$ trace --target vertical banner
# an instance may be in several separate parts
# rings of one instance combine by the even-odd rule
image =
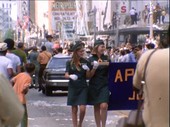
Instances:
[[[135,109],[137,108],[137,104],[138,96],[133,89],[133,76],[135,72],[136,67],[136,63],[110,63],[109,68],[109,91],[111,92],[109,100],[109,106],[108,110],[128,110]]]

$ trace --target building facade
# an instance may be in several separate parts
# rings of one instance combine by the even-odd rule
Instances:
[[[7,30],[11,29],[14,30],[16,26],[17,16],[16,17],[17,13],[17,5],[16,1],[0,1],[0,32],[1,38],[3,37]]]

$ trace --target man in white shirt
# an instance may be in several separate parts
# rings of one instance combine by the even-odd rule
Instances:
[[[49,51],[52,55],[53,53],[53,45],[54,45],[52,41],[53,37],[50,35],[48,35],[46,36],[47,42],[44,43],[46,44],[44,44],[48,52]]]
[[[13,70],[15,74],[18,73],[22,72],[21,71],[21,62],[19,57],[13,53],[11,52],[14,48],[14,42],[15,44],[14,40],[13,40],[9,38],[5,39],[4,41],[7,45],[8,48],[6,56],[8,58],[12,61]]]
[[[53,56],[56,57],[63,57],[67,55],[63,54],[63,49],[64,48],[60,47],[56,50],[59,52],[55,55]]]
[[[0,42],[0,62],[1,60],[0,65],[0,73],[1,73],[8,79],[9,79],[15,74],[13,72],[12,61],[5,56],[7,52],[7,44],[3,42]]]
[[[132,8],[129,13],[130,13],[131,19],[131,25],[133,25],[135,20],[135,14],[136,12],[133,6]]]

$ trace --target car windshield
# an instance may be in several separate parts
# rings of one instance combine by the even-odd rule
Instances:
[[[69,59],[70,61],[70,58],[57,58],[53,57],[50,62],[47,66],[48,69],[57,69],[66,68],[66,63]]]

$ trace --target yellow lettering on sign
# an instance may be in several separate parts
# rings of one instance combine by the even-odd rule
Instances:
[[[134,90],[133,93],[132,97],[129,97],[128,100],[135,100],[135,99],[136,94]]]
[[[132,68],[128,69],[126,69],[125,72],[125,81],[126,81],[129,79],[127,78],[134,75],[134,69]]]
[[[122,75],[121,76],[121,71],[119,70],[117,70],[116,75],[116,77],[114,82],[117,82],[117,80],[120,80],[120,82],[123,82]]]
[[[134,91],[133,90],[133,95],[132,96],[127,99],[129,100],[139,100],[139,95]],[[144,99],[142,96],[142,101]]]

